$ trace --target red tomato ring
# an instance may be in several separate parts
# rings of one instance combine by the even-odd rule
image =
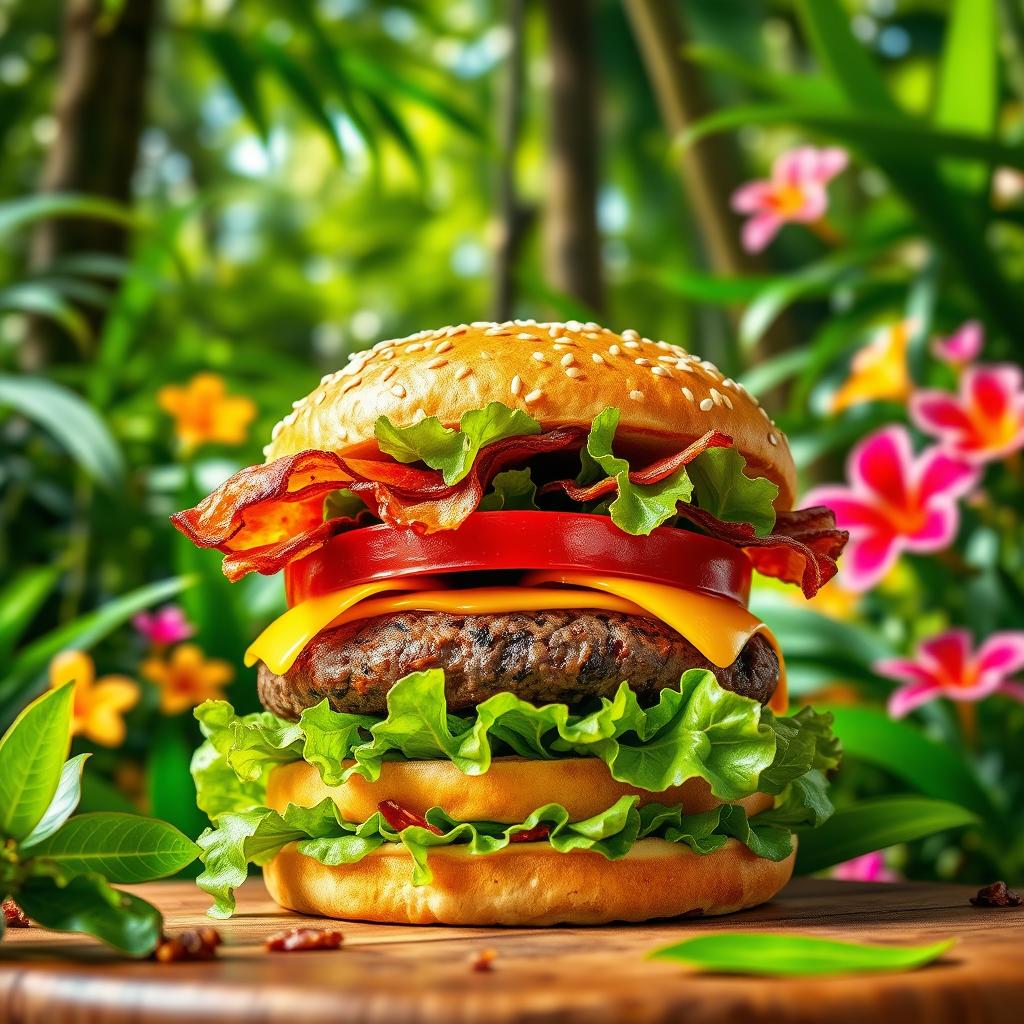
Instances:
[[[618,529],[607,516],[580,513],[527,511],[490,511],[472,513],[458,529],[425,535],[384,525],[359,528],[333,537],[325,546],[285,568],[286,592],[289,605],[352,585],[412,575],[495,570],[551,570],[589,572],[646,580],[720,595],[747,606],[752,566],[744,552],[726,543],[680,528],[660,527],[647,536],[632,536]]]

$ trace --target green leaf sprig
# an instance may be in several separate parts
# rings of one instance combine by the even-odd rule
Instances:
[[[153,950],[163,930],[160,911],[139,897],[116,890],[111,884],[135,883],[172,875],[193,861],[199,851],[196,844],[167,822],[123,813],[95,813],[72,816],[81,796],[81,776],[88,753],[68,759],[74,683],[44,693],[23,711],[0,741],[0,898],[12,897],[30,918],[49,929],[87,933],[131,956],[144,956]]]
[[[648,956],[652,959],[667,960],[685,964],[706,972],[774,976],[813,976],[865,972],[910,970],[932,962],[948,951],[957,940],[951,938],[920,946],[901,946],[858,943],[819,938],[814,936],[760,932],[720,932],[695,937],[654,951]]]

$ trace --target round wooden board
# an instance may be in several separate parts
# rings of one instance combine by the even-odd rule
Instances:
[[[287,914],[271,903],[258,880],[251,880],[240,893],[238,915],[217,925],[225,943],[216,962],[165,965],[119,959],[89,939],[30,930],[10,930],[0,946],[0,1021],[16,1024],[142,1024],[149,1022],[300,1024],[359,1022],[442,1024],[478,1020],[493,1024],[516,1021],[600,1022],[825,1022],[829,1024],[1017,1022],[1024,1006],[1024,911],[974,909],[964,887],[911,884],[886,885],[796,880],[771,904],[733,917],[599,928],[467,929],[341,923],[346,943],[339,951],[268,955],[261,944],[268,934],[297,923],[328,924]],[[812,979],[767,979],[692,974],[680,966],[644,959],[651,950],[694,934],[720,929],[792,931],[852,940],[916,944],[955,935],[959,944],[940,962],[915,972]],[[203,913],[208,899],[190,883],[173,882],[134,887],[164,910],[168,932],[210,923]],[[473,955],[486,947],[498,953],[491,972],[473,971]]]

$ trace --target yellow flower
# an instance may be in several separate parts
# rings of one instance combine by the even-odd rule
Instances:
[[[102,746],[117,747],[123,742],[126,730],[123,714],[138,703],[140,694],[138,685],[133,679],[112,674],[95,680],[95,668],[91,657],[83,652],[70,650],[58,654],[50,663],[49,673],[51,686],[56,687],[74,681],[72,735],[81,735]]]
[[[221,698],[223,688],[234,677],[234,668],[226,661],[215,659],[206,659],[200,648],[193,644],[182,644],[175,648],[168,657],[152,657],[145,660],[140,667],[143,676],[157,685],[160,690],[160,709],[166,714],[176,714],[190,709],[208,699]]]
[[[908,397],[911,390],[911,383],[907,367],[907,348],[913,325],[912,321],[904,320],[886,327],[869,343],[860,349],[852,359],[850,376],[832,397],[831,410],[835,413],[865,402],[884,399],[900,401]]]
[[[161,388],[157,396],[159,406],[175,418],[175,432],[187,453],[203,444],[212,442],[234,445],[245,443],[247,430],[257,411],[255,403],[247,397],[226,395],[224,378],[212,373],[199,373],[184,387],[169,385]]]
[[[817,593],[813,598],[806,602],[807,606],[812,610],[820,614],[838,621],[846,621],[854,617],[856,613],[860,595],[856,592],[846,589],[839,584],[837,580],[832,580]]]

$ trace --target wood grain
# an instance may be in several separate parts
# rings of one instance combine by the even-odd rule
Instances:
[[[364,1022],[432,1024],[484,1020],[491,1024],[519,1021],[602,1022],[777,1022],[980,1024],[1020,1021],[1024,1005],[1024,912],[976,909],[968,904],[969,889],[955,886],[794,881],[772,904],[727,918],[599,928],[467,929],[342,923],[346,945],[334,952],[267,954],[262,940],[276,930],[299,923],[325,924],[286,913],[271,902],[257,879],[241,890],[237,917],[217,925],[226,941],[220,958],[212,963],[162,965],[122,960],[89,939],[30,930],[10,930],[0,947],[0,1020],[7,1024],[144,1024],[153,1022],[297,1024],[301,1022]],[[695,975],[676,965],[645,960],[649,950],[700,932],[723,930],[786,930],[851,940],[916,944],[955,934],[960,942],[941,962],[913,973],[789,980]],[[212,922],[203,914],[208,899],[190,884],[171,882],[133,888],[164,910],[168,932]],[[472,955],[486,947],[498,953],[491,973],[471,970]]]

